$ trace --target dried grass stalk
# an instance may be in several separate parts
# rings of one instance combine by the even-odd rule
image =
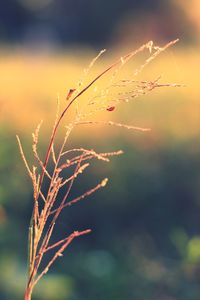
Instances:
[[[156,88],[161,87],[176,87],[181,85],[173,84],[165,84],[159,83],[160,77],[152,81],[139,81],[135,80],[135,76],[139,73],[162,52],[174,44],[179,40],[175,40],[168,43],[163,47],[154,46],[153,42],[151,41],[119,59],[100,73],[88,84],[84,85],[84,81],[96,61],[106,50],[103,50],[95,57],[85,71],[81,82],[79,82],[77,88],[70,89],[66,98],[67,102],[63,111],[59,114],[59,96],[55,122],[52,131],[44,162],[39,156],[37,149],[41,124],[40,122],[33,134],[33,140],[32,149],[37,165],[30,168],[25,156],[19,137],[17,139],[21,155],[28,173],[32,181],[33,189],[33,208],[31,220],[29,228],[29,269],[25,300],[30,300],[34,287],[38,282],[48,271],[58,257],[62,256],[65,250],[76,237],[90,233],[91,229],[85,229],[81,231],[75,231],[51,245],[50,241],[55,229],[55,225],[63,209],[72,205],[84,199],[100,189],[106,186],[108,179],[106,178],[93,187],[74,199],[71,199],[70,192],[76,180],[90,165],[89,161],[96,159],[108,162],[110,157],[122,154],[122,150],[113,152],[99,153],[93,150],[81,148],[67,149],[67,142],[71,133],[76,126],[83,125],[96,125],[96,124],[113,126],[142,131],[149,131],[149,128],[144,128],[111,121],[106,122],[102,121],[88,120],[88,116],[93,116],[96,112],[105,110],[112,112],[118,104],[129,101],[134,98],[144,95]],[[87,92],[90,88],[108,72],[111,72],[109,85],[96,94],[96,86],[93,97],[89,98],[84,110],[77,109],[74,121],[66,126],[66,132],[59,150],[56,153],[54,148],[55,138],[62,121],[73,104],[81,102],[81,96]],[[149,56],[145,62],[136,70],[133,73],[132,78],[120,80],[116,80],[118,74],[128,61],[144,50],[148,50]],[[44,256],[49,251],[53,251],[52,257],[43,269],[41,269],[41,263]],[[45,178],[49,185],[46,193],[42,192]],[[58,203],[58,194],[63,194],[62,199]],[[63,172],[67,170],[70,175],[66,178]],[[53,168],[50,169],[50,157],[52,158]]]

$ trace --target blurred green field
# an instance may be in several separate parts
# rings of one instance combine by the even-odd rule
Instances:
[[[146,96],[138,98],[129,103],[121,104],[112,112],[104,111],[97,115],[98,120],[111,120],[142,127],[151,127],[151,132],[134,132],[122,129],[97,126],[77,128],[69,143],[69,147],[81,146],[106,151],[123,149],[125,154],[112,160],[108,165],[98,163],[93,166],[90,173],[80,180],[73,191],[73,196],[93,185],[100,179],[108,176],[110,180],[108,187],[89,199],[67,210],[59,222],[58,238],[76,229],[93,228],[92,234],[75,242],[45,278],[41,282],[34,294],[33,300],[147,300],[197,300],[200,296],[199,278],[200,270],[200,159],[200,96],[199,77],[200,55],[199,48],[182,48],[181,43],[163,53],[139,75],[138,79],[153,80],[161,75],[161,82],[179,83],[186,86],[179,88],[169,88],[156,89]],[[65,98],[69,89],[74,87],[83,74],[83,70],[96,54],[92,51],[69,51],[50,54],[29,53],[21,50],[2,48],[0,52],[0,126],[0,244],[1,248],[0,263],[0,298],[6,300],[18,300],[23,298],[26,275],[26,240],[28,224],[32,205],[32,195],[31,186],[19,154],[15,138],[16,133],[20,134],[26,154],[31,161],[31,134],[40,120],[44,120],[41,135],[39,151],[43,154],[54,119],[58,93],[63,107],[66,103]],[[96,63],[86,81],[91,79],[113,61],[126,51],[112,51]],[[134,69],[146,58],[142,56],[126,66],[122,73],[122,78],[129,78]],[[97,84],[99,89],[104,86],[109,78],[109,75]],[[87,100],[87,93],[85,95],[80,104]],[[63,126],[70,120],[70,113]]]

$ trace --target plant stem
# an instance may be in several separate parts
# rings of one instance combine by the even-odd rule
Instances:
[[[25,299],[23,300],[31,300],[32,294],[32,288],[31,288],[27,286],[25,295]]]

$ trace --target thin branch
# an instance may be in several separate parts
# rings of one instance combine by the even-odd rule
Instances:
[[[176,39],[172,41],[163,46],[164,47],[153,46],[153,42],[151,40],[151,44],[149,44],[149,49],[150,53],[152,52],[152,48],[156,50],[145,62],[144,64],[139,67],[139,68],[135,70],[134,75],[135,76],[139,74],[146,66],[156,58],[159,54],[175,44],[180,40],[178,39]]]
[[[150,128],[146,128],[140,127],[129,125],[124,124],[111,121],[106,121],[108,122],[104,121],[82,121],[76,124],[79,125],[99,125],[97,124],[102,125],[107,125],[119,127],[125,128],[129,130],[130,129],[139,131],[143,131],[144,132],[152,130]]]
[[[48,247],[45,251],[46,252],[53,249],[53,248],[57,247],[62,244],[69,240],[71,237],[71,235],[59,241]],[[81,232],[77,232],[79,233],[78,236],[89,233],[92,231],[89,229],[87,230],[85,230]]]
[[[38,281],[42,278],[42,276],[46,274],[51,266],[55,261],[58,257],[62,256],[62,254],[64,251],[69,245],[73,240],[73,239],[82,235],[84,235],[89,233],[92,231],[89,229],[79,232],[80,231],[75,231],[69,236],[65,242],[55,254],[53,257],[42,272],[41,273],[36,279],[33,284],[34,287]]]
[[[35,132],[33,133],[32,134],[33,139],[33,143],[32,147],[34,155],[39,164],[43,171],[47,176],[47,177],[51,179],[51,177],[46,168],[43,164],[43,163],[40,158],[38,153],[37,148],[38,141],[40,128],[42,124],[43,121],[41,121],[36,128]]]
[[[85,199],[84,198],[89,196],[95,192],[99,189],[106,186],[107,182],[108,182],[108,178],[103,179],[99,184],[98,184],[94,187],[84,193],[83,194],[68,202],[64,205],[63,206],[62,208],[64,208],[72,205],[80,201],[81,200]],[[50,214],[52,214],[56,213],[57,209],[53,210]]]
[[[81,166],[80,167],[76,173],[75,173],[71,176],[62,182],[60,186],[61,187],[65,185],[70,181],[76,178],[79,174],[83,173],[83,172],[89,165],[89,163],[87,163]]]
[[[89,160],[97,157],[99,159],[107,162],[111,161],[107,158],[110,156],[115,156],[123,154],[123,151],[121,150],[116,151],[103,153],[98,153],[94,152],[98,155],[92,155],[94,154],[89,155],[85,154],[83,156],[82,161]],[[80,158],[81,155],[79,155],[72,158],[73,159],[68,159],[66,164],[63,164],[61,167],[67,168],[65,167],[70,167],[75,164],[77,163]],[[82,150],[76,149],[73,150],[80,151]]]
[[[30,168],[25,157],[22,146],[21,142],[18,135],[16,135],[17,140],[19,147],[20,153],[23,160],[28,173],[31,178],[32,178],[33,175],[31,171],[30,172]]]
[[[56,164],[56,160],[57,162],[54,148],[54,144],[52,144],[52,148],[51,149],[52,153],[52,157],[54,164]]]

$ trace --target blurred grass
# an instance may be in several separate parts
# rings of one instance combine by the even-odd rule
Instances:
[[[18,131],[28,132],[42,119],[46,120],[50,124],[54,117],[57,95],[60,95],[61,102],[65,105],[65,98],[69,89],[74,87],[83,74],[83,70],[89,63],[95,54],[91,52],[83,52],[82,56],[73,54],[72,53],[44,54],[21,52],[2,49],[0,52],[1,59],[0,64],[1,73],[0,82],[1,89],[0,94],[0,121],[14,128]],[[170,136],[170,138],[183,138],[194,137],[200,133],[200,108],[199,104],[200,94],[199,82],[198,73],[199,75],[198,65],[200,65],[200,57],[198,48],[182,49],[175,46],[164,53],[152,63],[139,75],[138,79],[144,79],[152,80],[162,75],[161,81],[165,82],[180,83],[185,84],[186,87],[176,89],[170,88],[157,89],[148,95],[135,100],[127,105],[122,105],[111,115],[107,112],[102,113],[104,118],[109,119],[115,118],[139,126],[151,127],[156,135],[158,132],[163,136]],[[118,53],[112,53],[98,61],[96,65],[91,71],[91,78],[94,76],[118,57]],[[138,65],[142,62],[141,58],[136,58],[133,63],[128,64],[122,73],[125,79],[132,72],[134,67]],[[99,88],[106,83],[108,77],[98,83]],[[84,97],[89,96],[86,93]]]

